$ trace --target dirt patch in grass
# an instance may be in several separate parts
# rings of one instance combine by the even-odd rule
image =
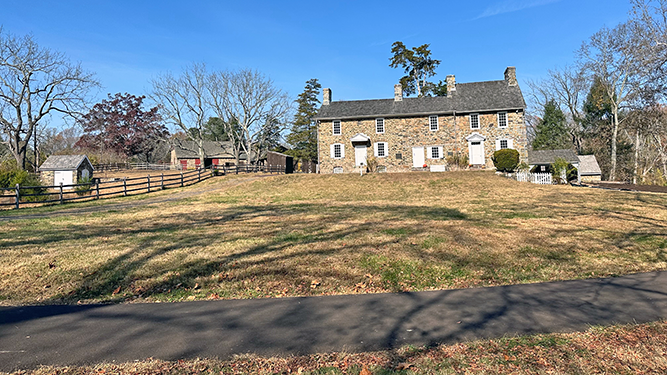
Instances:
[[[321,295],[460,288],[610,276],[667,269],[667,198],[661,195],[518,183],[486,172],[431,173],[358,175],[289,175],[277,176],[160,205],[129,207],[120,210],[0,223],[0,305],[109,302],[141,302]]]
[[[185,360],[170,362],[151,359],[139,362],[119,364],[103,364],[85,367],[45,367],[32,371],[21,371],[14,374],[98,374],[102,373],[125,374],[288,374],[409,374],[630,374],[663,374],[667,372],[667,324],[663,322],[648,324],[605,327],[593,327],[585,332],[561,334],[543,334],[429,347],[404,347],[398,350],[355,354],[335,353],[283,358],[266,358],[249,355],[242,356],[226,361],[207,359]]]

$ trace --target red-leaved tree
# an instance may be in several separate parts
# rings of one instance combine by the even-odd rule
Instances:
[[[111,151],[129,157],[137,157],[141,160],[148,162],[153,161],[156,153],[169,135],[156,106],[145,111],[142,106],[145,96],[135,96],[127,93],[123,94],[118,93],[113,96],[109,93],[108,98],[97,104],[78,121],[83,127],[83,134],[75,146],[100,151]]]

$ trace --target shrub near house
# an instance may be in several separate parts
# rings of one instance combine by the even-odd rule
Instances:
[[[513,149],[500,149],[502,150],[495,151],[492,160],[497,171],[504,172],[514,172],[519,164],[519,152]]]

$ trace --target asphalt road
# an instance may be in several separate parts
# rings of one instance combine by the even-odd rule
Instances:
[[[262,355],[302,354],[345,350],[351,352],[393,348],[408,344],[418,345],[455,342],[508,335],[584,330],[591,325],[652,321],[667,318],[667,271],[631,275],[625,277],[428,292],[247,300],[206,301],[165,304],[0,307],[0,370],[31,369],[41,364],[64,365],[130,361],[152,357],[168,360],[201,357],[228,358],[234,354],[255,353]]]

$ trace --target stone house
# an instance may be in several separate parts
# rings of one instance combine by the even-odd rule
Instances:
[[[466,83],[456,83],[454,75],[446,76],[447,96],[438,97],[403,98],[401,85],[394,85],[394,99],[342,101],[332,101],[331,89],[323,89],[323,102],[316,117],[318,125],[318,153],[320,173],[338,173],[357,172],[366,165],[368,154],[377,157],[379,171],[398,172],[424,169],[433,171],[446,170],[448,163],[455,156],[467,156],[470,165],[485,168],[494,168],[491,158],[496,149],[511,148],[518,150],[522,161],[527,160],[527,141],[524,114],[526,105],[517,81],[515,67],[507,67],[504,80]]]
[[[60,184],[67,185],[77,184],[81,179],[92,178],[94,169],[91,162],[86,155],[50,155],[39,168],[40,178],[43,184],[49,186],[59,186]]]

